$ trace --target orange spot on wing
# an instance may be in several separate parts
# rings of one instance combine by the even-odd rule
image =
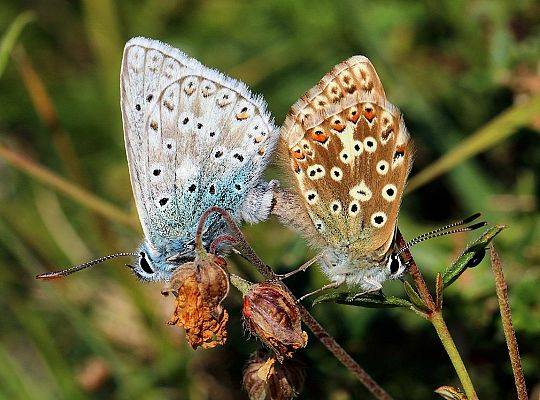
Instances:
[[[291,150],[291,153],[292,157],[298,160],[302,160],[305,159],[305,155],[304,154],[300,148],[295,148],[297,149]]]
[[[347,119],[352,122],[355,123],[357,122],[360,116],[360,114],[357,108],[358,107],[352,107],[347,110]]]
[[[236,119],[239,120],[245,120],[245,119],[249,118],[249,113],[247,112],[241,112],[236,114]]]
[[[330,123],[330,127],[335,130],[339,132],[342,132],[345,128],[345,124],[340,121],[339,119],[335,119]]]
[[[375,116],[375,112],[373,107],[371,106],[366,106],[364,109],[363,114],[366,119],[371,123]]]
[[[313,128],[315,129],[310,129],[308,132],[309,136],[315,141],[321,143],[326,143],[329,137],[328,133],[327,133],[323,130],[320,128]]]

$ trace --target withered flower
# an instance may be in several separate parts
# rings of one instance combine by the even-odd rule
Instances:
[[[287,400],[296,397],[300,392],[304,383],[305,377],[304,369],[301,363],[294,360],[287,360],[283,363],[278,363],[274,357],[269,355],[267,351],[259,350],[252,355],[248,361],[244,370],[243,377],[243,386],[251,400]]]
[[[211,348],[225,343],[227,338],[226,324],[228,320],[228,312],[220,305],[229,292],[229,280],[224,268],[226,264],[224,259],[218,256],[206,253],[197,257],[193,262],[187,263],[178,268],[172,278],[168,288],[161,291],[165,296],[170,292],[176,296],[176,307],[173,315],[168,322],[169,325],[178,325],[184,328],[186,332],[186,337],[191,346],[195,349],[200,346],[204,348]]]
[[[307,334],[301,328],[301,320],[296,300],[277,283],[271,282],[266,282],[252,285],[244,297],[243,308],[243,316],[250,331],[258,336],[264,344],[274,351],[278,360],[282,362],[284,357],[290,358],[295,350],[305,347],[307,343]]]
[[[441,386],[435,390],[435,393],[439,394],[441,397],[447,400],[467,400],[467,396],[464,394],[458,389],[454,387],[448,386]]]

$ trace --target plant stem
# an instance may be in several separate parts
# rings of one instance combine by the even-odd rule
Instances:
[[[303,322],[321,342],[378,400],[392,400],[391,396],[381,387],[371,377],[336,341],[309,312],[304,306],[297,301],[297,305]],[[200,221],[202,221],[199,226],[203,226],[204,222],[210,214],[215,212],[220,214],[228,225],[232,234],[237,240],[239,249],[244,257],[256,267],[260,274],[269,280],[273,280],[280,284],[283,289],[296,298],[289,288],[282,282],[269,266],[262,261],[251,247],[238,227],[229,214],[224,209],[217,207],[211,207],[202,215]]]
[[[407,193],[411,192],[424,185],[450,170],[461,163],[479,153],[485,151],[501,142],[516,132],[518,128],[532,123],[537,116],[540,105],[540,94],[535,94],[529,98],[524,102],[513,105],[475,132],[471,134],[457,146],[432,164],[425,168],[409,180],[407,187]]]
[[[59,176],[50,170],[40,165],[28,158],[0,144],[0,157],[10,164],[38,181],[87,207],[89,209],[111,220],[137,230],[140,228],[137,219],[126,213],[115,206],[84,189]]]
[[[36,112],[41,120],[50,133],[50,138],[54,146],[56,152],[71,179],[73,179],[82,186],[88,186],[80,165],[79,158],[76,153],[74,147],[71,137],[63,128],[54,104],[42,79],[27,54],[25,49],[22,45],[18,45],[13,52],[12,57]]]
[[[441,310],[432,313],[429,317],[430,322],[432,323],[452,363],[464,390],[469,400],[477,400],[478,398],[472,382],[460,355],[457,349],[450,333],[443,318]]]
[[[428,288],[422,274],[419,269],[409,249],[407,247],[402,254],[409,266],[408,271],[412,276],[418,291],[422,299],[430,311],[427,314],[427,318],[433,325],[452,363],[464,390],[467,396],[468,400],[479,400],[466,368],[443,318],[442,314],[442,310],[438,309]],[[399,248],[406,246],[406,242],[398,228],[397,231],[397,244]]]
[[[523,374],[518,346],[512,322],[512,319],[508,296],[508,287],[503,272],[501,259],[494,246],[490,244],[491,264],[492,269],[495,280],[496,292],[499,304],[502,324],[505,337],[507,344],[517,392],[519,400],[527,400],[528,398],[525,380]]]

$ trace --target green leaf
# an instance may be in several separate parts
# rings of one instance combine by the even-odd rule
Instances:
[[[399,307],[414,308],[414,304],[407,300],[394,296],[386,297],[382,292],[370,293],[360,296],[352,293],[333,291],[334,292],[327,293],[320,296],[313,302],[313,305],[331,302],[356,306],[370,308],[394,308]]]
[[[35,15],[32,11],[27,11],[20,14],[15,18],[2,37],[0,43],[0,77],[1,77],[8,62],[9,57],[13,48],[17,42],[19,36],[26,25],[35,20]]]
[[[458,258],[457,260],[452,263],[450,267],[445,270],[443,274],[443,288],[450,286],[467,268],[471,268],[479,264],[485,255],[485,250],[488,245],[496,235],[507,227],[504,225],[496,225],[493,227],[488,229],[478,238],[467,246],[467,247]]]
[[[424,312],[428,312],[430,311],[426,304],[425,303],[416,291],[410,284],[409,282],[405,281],[403,282],[404,286],[404,289],[407,295],[416,308],[420,311]]]

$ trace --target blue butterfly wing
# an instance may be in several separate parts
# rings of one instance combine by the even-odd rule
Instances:
[[[244,84],[206,67],[178,50],[158,41],[142,38],[133,38],[125,46],[121,75],[121,101],[126,149],[134,197],[146,240],[160,254],[171,255],[180,249],[179,243],[186,243],[192,240],[200,216],[210,206],[219,206],[228,209],[236,219],[259,219],[256,208],[269,207],[269,201],[254,207],[253,198],[261,186],[261,175],[268,162],[278,136],[263,99],[252,94]],[[262,217],[269,210],[263,210]]]

